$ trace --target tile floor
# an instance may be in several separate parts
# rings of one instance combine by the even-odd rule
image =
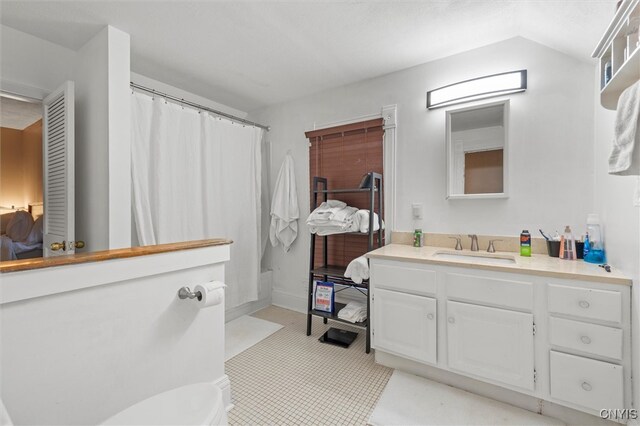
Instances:
[[[562,421],[535,413],[424,378],[395,370],[370,418],[369,423],[374,426],[395,425],[478,425],[559,426],[566,425]]]
[[[359,334],[355,342],[347,349],[321,343],[317,340],[332,324],[323,324],[321,318],[314,318],[312,336],[306,336],[306,315],[273,306],[253,314],[253,316],[280,324],[284,327],[226,362],[226,371],[232,383],[232,398],[235,406],[229,413],[229,425],[365,425],[391,375],[394,370],[374,364],[374,355],[364,353],[364,330],[355,329]],[[340,328],[350,328],[342,324],[333,324]]]
[[[226,361],[226,371],[231,380],[232,398],[235,406],[228,414],[230,425],[364,425],[394,425],[398,424],[423,425],[489,425],[496,424],[513,425],[558,425],[562,422],[426,379],[400,372],[375,364],[373,352],[367,355],[364,351],[364,331],[341,324],[333,324],[338,327],[357,331],[360,335],[348,350],[321,343],[317,340],[332,324],[324,325],[321,318],[314,318],[312,336],[306,336],[306,315],[272,306],[251,316],[282,325],[281,329],[265,338],[266,333],[252,340],[259,342]],[[570,424],[604,424],[600,419],[584,415],[592,421],[582,422],[570,421]]]

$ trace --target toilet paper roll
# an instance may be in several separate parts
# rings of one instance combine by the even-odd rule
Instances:
[[[217,281],[213,281],[205,283],[196,285],[194,291],[196,293],[200,292],[201,297],[199,297],[197,303],[199,308],[203,308],[218,305],[224,302],[225,284],[221,282]]]

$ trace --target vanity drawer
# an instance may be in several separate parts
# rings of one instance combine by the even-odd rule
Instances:
[[[622,360],[623,334],[621,329],[559,318],[552,317],[549,319],[550,333],[550,343],[554,345],[585,352],[610,358],[620,360]]]
[[[428,269],[422,269],[410,263],[404,264],[381,264],[374,261],[371,266],[371,280],[374,286],[395,290],[418,294],[427,294],[434,295],[436,292],[436,272]]]
[[[548,288],[548,310],[552,312],[590,319],[599,320],[620,324],[622,320],[622,294],[618,291],[601,290],[586,288],[580,288],[554,284],[550,284]]]
[[[550,351],[550,392],[552,397],[597,411],[603,408],[623,408],[623,367],[618,365],[553,351]]]
[[[528,311],[532,311],[533,307],[533,284],[529,282],[501,279],[491,277],[454,273],[446,273],[445,277],[446,283],[447,298],[471,302],[477,302],[487,304]]]

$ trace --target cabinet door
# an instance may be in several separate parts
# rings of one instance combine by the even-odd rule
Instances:
[[[447,320],[448,366],[453,370],[530,390],[534,390],[533,314],[524,313],[457,302],[447,301]]]
[[[436,364],[436,347],[437,343],[436,324],[437,317],[436,312],[436,299],[381,289],[376,289],[374,294],[373,321],[373,339],[375,349],[391,353],[421,362]]]

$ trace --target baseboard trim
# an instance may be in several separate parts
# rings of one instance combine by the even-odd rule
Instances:
[[[271,297],[267,297],[256,301],[248,302],[239,306],[231,308],[225,311],[225,323],[233,320],[238,318],[242,316],[251,314],[269,306],[272,304]]]
[[[302,313],[306,313],[307,309],[307,301],[304,295],[294,295],[276,288],[272,289],[272,304],[276,306],[291,310]]]
[[[226,374],[221,377],[213,382],[213,383],[221,389],[222,393],[224,406],[227,412],[231,410],[234,406],[231,399],[231,384],[228,376]]]

